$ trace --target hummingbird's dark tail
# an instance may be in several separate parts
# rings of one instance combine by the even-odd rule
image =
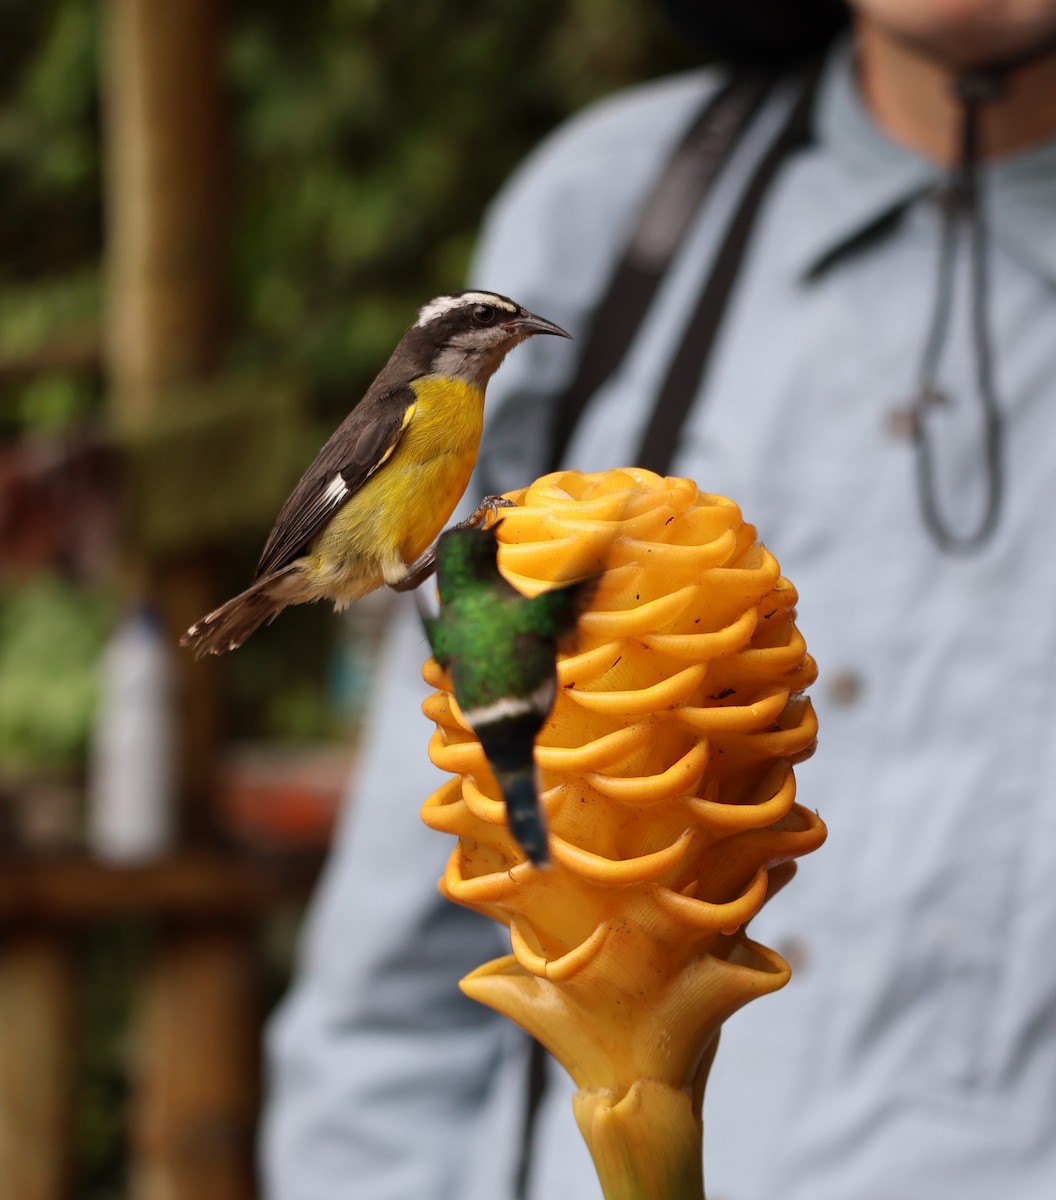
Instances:
[[[534,767],[526,772],[510,773],[501,773],[498,777],[503,793],[510,831],[534,865],[539,866],[549,862],[549,856],[546,829],[539,799],[535,776]]]
[[[180,645],[191,649],[196,659],[208,654],[219,654],[238,648],[263,623],[272,621],[289,601],[289,597],[276,594],[281,592],[281,579],[291,568],[287,567],[281,572],[273,573],[255,582],[247,589],[208,614],[187,630],[180,640]]]

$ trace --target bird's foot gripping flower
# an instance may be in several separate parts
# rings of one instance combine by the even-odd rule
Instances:
[[[423,805],[427,825],[459,836],[440,885],[445,896],[509,925],[513,954],[479,967],[461,982],[464,992],[516,1020],[558,1057],[580,1089],[575,1110],[609,1200],[681,1200],[702,1195],[700,1117],[704,1085],[721,1022],[749,999],[782,987],[791,972],[781,956],[747,939],[744,926],[791,872],[791,860],[820,846],[826,832],[819,818],[796,804],[792,765],[813,752],[817,723],[802,690],[815,678],[814,664],[794,623],[796,593],[732,501],[700,493],[693,483],[632,469],[595,474],[557,473],[513,494],[499,530],[501,570],[516,587],[528,594],[598,571],[604,572],[569,651],[558,663],[558,700],[535,745],[553,865],[537,871],[508,833],[500,790],[435,661],[425,665],[425,680],[439,689],[424,705],[437,727],[429,748],[433,762],[455,775]]]

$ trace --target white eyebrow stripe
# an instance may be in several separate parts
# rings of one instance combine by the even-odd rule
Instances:
[[[483,292],[467,292],[460,295],[440,296],[428,302],[420,308],[416,326],[422,326],[456,309],[473,304],[486,304],[516,313],[516,306],[495,294]]]

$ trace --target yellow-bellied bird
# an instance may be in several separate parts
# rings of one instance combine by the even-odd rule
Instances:
[[[198,656],[238,648],[262,622],[270,622],[286,605],[328,599],[339,609],[383,584],[402,591],[415,587],[433,571],[433,543],[462,497],[478,455],[486,384],[512,347],[538,333],[570,336],[558,326],[525,310],[511,299],[491,292],[465,291],[435,298],[424,306],[365,395],[330,438],[287,499],[266,542],[251,586],[197,622],[180,640]],[[496,502],[489,497],[463,525],[475,525]]]

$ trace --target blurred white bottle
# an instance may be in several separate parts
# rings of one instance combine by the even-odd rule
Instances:
[[[135,609],[123,618],[101,654],[101,689],[89,764],[86,834],[89,850],[101,859],[118,862],[136,862],[160,857],[172,848],[175,838],[175,795],[173,729],[173,676],[171,658],[157,616],[148,608]]]

